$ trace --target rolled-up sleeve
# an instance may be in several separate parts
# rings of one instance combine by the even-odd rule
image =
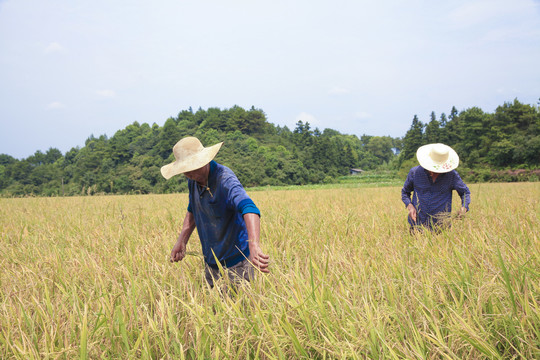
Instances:
[[[243,215],[247,214],[248,213],[252,213],[256,214],[260,216],[260,211],[254,203],[250,198],[241,201],[238,206],[238,211]]]

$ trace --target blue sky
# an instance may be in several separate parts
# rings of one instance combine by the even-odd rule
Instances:
[[[72,147],[82,146],[89,135],[113,134],[134,121],[163,125],[166,119],[188,108],[251,106],[264,110],[270,122],[292,128],[298,120],[309,121],[313,127],[332,128],[348,134],[404,136],[415,113],[423,121],[428,121],[431,111],[448,113],[454,105],[459,111],[476,105],[487,112],[515,98],[527,104],[537,104],[540,92],[540,2],[532,0],[369,1],[265,0],[152,1],[0,0],[0,152],[22,158],[54,146],[64,153]]]

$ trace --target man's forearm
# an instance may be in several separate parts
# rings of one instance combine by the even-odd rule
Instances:
[[[245,222],[248,234],[248,239],[251,241],[259,242],[260,238],[260,219],[259,215],[252,213],[246,213],[243,217]]]
[[[178,237],[178,241],[183,241],[185,245],[186,244],[188,243],[190,237],[196,226],[195,225],[194,217],[192,213],[188,211],[184,219],[182,229]]]
[[[250,213],[246,213],[243,217],[246,224],[248,234],[249,242],[249,261],[259,270],[264,273],[268,273],[269,257],[268,255],[264,254],[259,243],[260,233],[260,218],[258,214]]]

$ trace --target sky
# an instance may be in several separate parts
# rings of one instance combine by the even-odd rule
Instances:
[[[540,96],[540,0],[383,0],[377,1],[355,0],[203,0],[199,1],[167,0],[146,1],[136,0],[0,0],[0,152],[21,159],[53,147],[65,152],[76,146],[82,147],[89,136],[112,135],[133,122],[163,125],[167,118],[177,116],[182,110],[215,107],[224,109],[237,105],[247,109],[253,106],[264,111],[269,122],[294,129],[296,122],[301,120],[321,129],[331,128],[346,134],[401,137],[405,135],[415,114],[423,122],[428,122],[431,112],[448,114],[453,106],[460,111],[476,106],[488,113],[514,99],[537,106]]]

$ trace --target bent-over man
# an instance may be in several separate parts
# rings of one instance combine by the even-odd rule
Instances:
[[[461,198],[461,208],[458,213],[461,216],[469,210],[470,199],[470,191],[460,177],[456,170],[459,163],[459,158],[456,152],[448,146],[443,144],[428,144],[419,148],[416,155],[420,166],[413,167],[410,171],[401,192],[403,201],[408,211],[408,221],[411,227],[411,231],[422,228],[438,229],[446,224],[452,210],[452,191],[456,190]]]
[[[191,234],[197,227],[205,263],[205,276],[210,287],[214,287],[214,281],[221,276],[218,263],[222,266],[233,283],[238,283],[241,279],[250,280],[254,275],[254,266],[262,272],[268,273],[269,256],[263,253],[260,246],[260,211],[249,197],[233,171],[213,160],[223,143],[218,144],[205,148],[196,137],[185,137],[174,146],[173,151],[176,160],[172,163],[161,167],[161,173],[167,179],[182,173],[188,178],[189,202],[181,231],[171,253],[171,262],[181,261],[185,257],[187,244]]]

